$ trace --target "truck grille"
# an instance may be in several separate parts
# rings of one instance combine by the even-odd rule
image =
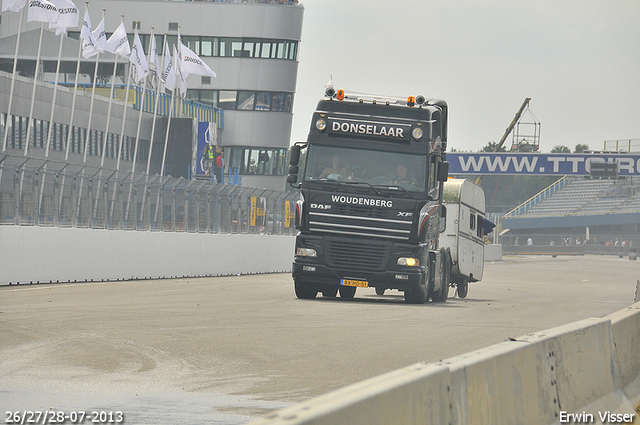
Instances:
[[[384,271],[391,251],[391,243],[362,240],[337,240],[330,238],[325,238],[326,265],[332,268],[353,270],[354,271]]]
[[[392,211],[350,206],[346,208],[337,208],[330,212],[325,212],[309,211],[309,228],[311,231],[345,235],[366,236],[408,241],[411,232],[412,218],[393,217],[393,214],[397,214],[397,211]]]

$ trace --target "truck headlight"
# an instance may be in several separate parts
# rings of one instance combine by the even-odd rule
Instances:
[[[423,130],[421,128],[417,127],[415,127],[412,131],[412,135],[414,139],[418,140],[422,138],[424,134]]]
[[[315,249],[307,248],[297,248],[296,253],[297,256],[317,257],[317,253]]]
[[[420,262],[419,259],[414,258],[410,257],[399,257],[397,261],[397,265],[414,267],[419,266]]]
[[[327,126],[327,125],[326,121],[323,119],[318,119],[316,122],[316,127],[319,131],[324,132]]]

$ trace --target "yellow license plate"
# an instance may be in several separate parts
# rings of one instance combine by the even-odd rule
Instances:
[[[368,283],[367,281],[355,280],[346,279],[342,279],[341,281],[341,285],[346,286],[362,287],[366,288],[368,287]]]

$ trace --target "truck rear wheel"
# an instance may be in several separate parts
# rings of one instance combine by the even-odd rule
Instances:
[[[308,282],[302,281],[299,279],[294,280],[294,287],[296,296],[300,299],[312,299],[316,298],[318,292],[316,287]]]
[[[441,278],[441,287],[439,291],[432,296],[433,302],[445,302],[448,298],[449,287],[449,283],[451,279],[451,265],[450,254],[449,250],[441,249],[441,258],[440,267],[438,273]]]
[[[340,286],[339,289],[340,297],[350,299],[354,298],[356,291],[357,287],[344,286]]]

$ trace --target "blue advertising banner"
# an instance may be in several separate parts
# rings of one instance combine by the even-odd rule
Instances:
[[[579,154],[525,153],[447,153],[447,160],[450,164],[449,174],[453,175],[478,174],[545,175],[589,175],[592,163],[618,163],[618,176],[640,176],[640,154],[625,153],[619,154]]]
[[[217,130],[215,123],[205,122],[198,122],[198,135],[196,153],[196,165],[195,169],[197,175],[210,175],[213,171],[213,162],[207,161],[206,155],[206,148],[210,147],[215,149]]]

